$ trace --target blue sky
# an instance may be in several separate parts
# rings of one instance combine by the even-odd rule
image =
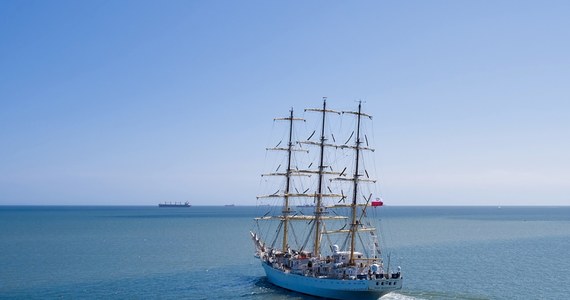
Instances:
[[[292,106],[298,110],[319,105],[322,96],[328,96],[330,107],[351,108],[359,98],[365,101],[366,110],[375,116],[376,158],[384,201],[392,205],[570,205],[570,17],[570,1],[109,1],[88,1],[0,1],[0,204],[154,204],[164,201],[187,201],[197,204],[255,204],[273,117],[285,115]]]

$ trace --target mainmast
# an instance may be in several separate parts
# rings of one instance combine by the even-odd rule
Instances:
[[[326,143],[325,129],[326,121],[326,113],[333,113],[340,114],[340,112],[326,109],[326,97],[323,97],[323,105],[322,109],[305,109],[305,111],[313,111],[322,113],[321,134],[319,143],[307,141],[303,143],[317,145],[320,149],[319,166],[317,171],[318,177],[318,182],[317,191],[315,195],[316,201],[314,215],[315,233],[313,249],[313,253],[315,256],[319,256],[321,243],[321,235],[323,231],[322,226],[323,203],[322,201],[323,197],[338,197],[341,195],[333,194],[323,194],[324,175],[329,174],[336,174],[338,173],[325,171],[326,166],[324,164],[324,151],[325,147],[334,146]]]
[[[315,218],[315,232],[314,251],[314,255],[318,257],[320,250],[321,221],[320,217],[322,213],[322,190],[323,184],[324,158],[324,150],[326,138],[325,135],[326,104],[326,98],[323,98],[323,102],[321,131],[320,146],[320,159],[318,173],[318,187],[315,211],[314,210]]]

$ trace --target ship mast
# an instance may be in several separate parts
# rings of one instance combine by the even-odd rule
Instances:
[[[355,169],[353,179],[353,185],[354,183],[353,192],[353,196],[351,208],[352,217],[350,230],[351,240],[350,257],[349,264],[354,265],[355,239],[359,224],[357,218],[357,209],[358,177],[360,176],[359,171],[359,162],[360,146],[361,142],[360,137],[361,113],[361,102],[359,102],[357,117],[357,126],[355,148]]]
[[[314,210],[315,218],[315,232],[314,251],[314,255],[318,257],[320,250],[321,221],[320,219],[322,212],[322,194],[324,165],[324,150],[326,138],[325,137],[325,130],[326,108],[326,96],[323,100],[322,119],[321,129],[320,148],[320,159],[318,173],[318,188],[315,211]]]
[[[322,114],[321,133],[320,142],[305,141],[300,143],[304,143],[319,146],[320,150],[319,163],[318,171],[308,171],[308,173],[317,173],[318,177],[318,182],[317,191],[314,198],[316,198],[314,215],[315,233],[313,249],[313,254],[316,256],[320,256],[321,236],[323,232],[322,225],[323,213],[323,203],[322,201],[323,197],[339,197],[342,195],[334,194],[323,194],[324,175],[329,174],[337,174],[339,173],[325,171],[326,166],[324,166],[324,151],[325,147],[335,146],[326,143],[325,131],[326,119],[326,113],[335,113],[340,115],[340,112],[332,110],[326,108],[326,97],[323,97],[323,105],[322,109],[304,109],[307,111],[319,112]]]
[[[301,118],[295,118],[294,115],[293,108],[291,108],[289,117],[275,118],[275,121],[289,121],[289,131],[287,147],[279,147],[280,143],[276,146],[272,148],[265,148],[268,150],[287,151],[287,168],[285,172],[278,172],[281,164],[275,172],[266,174],[262,174],[262,176],[283,176],[287,179],[283,195],[276,192],[276,193],[264,196],[259,196],[256,198],[266,198],[279,197],[283,199],[282,215],[277,217],[281,220],[281,224],[283,231],[282,248],[283,252],[286,252],[288,247],[289,223],[292,220],[291,211],[289,204],[290,197],[308,196],[303,194],[290,194],[291,186],[291,179],[294,174],[301,175],[297,170],[297,172],[291,168],[292,160],[292,153],[295,151],[309,152],[306,150],[298,149],[294,147],[293,138],[293,121],[306,121]]]
[[[286,175],[286,184],[284,196],[284,204],[282,213],[283,215],[283,234],[282,251],[285,252],[287,251],[288,243],[288,217],[290,212],[289,201],[290,184],[291,176],[291,162],[293,147],[292,139],[293,129],[293,123],[294,119],[293,114],[293,109],[291,108],[290,112],[289,122],[289,135],[288,146],[287,150],[288,154]]]

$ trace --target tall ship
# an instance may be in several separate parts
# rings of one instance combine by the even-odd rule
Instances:
[[[271,152],[282,153],[276,161],[277,167],[261,177],[265,185],[275,185],[268,194],[258,196],[259,208],[267,211],[255,219],[254,228],[250,233],[255,246],[255,255],[260,261],[269,282],[282,288],[310,295],[334,299],[377,299],[388,293],[402,288],[403,277],[400,268],[390,267],[390,255],[385,261],[376,227],[367,216],[383,204],[376,192],[376,180],[371,177],[368,168],[375,168],[365,160],[375,151],[369,145],[369,136],[364,132],[373,116],[362,112],[362,102],[358,103],[357,111],[337,111],[327,108],[326,97],[321,108],[305,109],[304,115],[308,119],[295,117],[292,108],[288,117],[274,119],[278,121],[285,121],[288,126],[281,141],[274,147],[266,149]],[[309,129],[302,140],[298,139],[297,127],[299,123],[307,124],[310,116],[315,116],[315,130]],[[348,116],[351,129],[339,128],[340,133],[335,133],[329,119],[334,118],[345,120]]]

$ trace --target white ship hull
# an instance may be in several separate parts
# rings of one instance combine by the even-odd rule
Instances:
[[[269,281],[273,284],[286,289],[314,296],[335,299],[360,299],[364,300],[373,299],[375,300],[388,293],[402,288],[402,278],[392,279],[354,280],[349,280],[322,278],[317,278],[289,273],[272,267],[266,263],[261,262]]]

